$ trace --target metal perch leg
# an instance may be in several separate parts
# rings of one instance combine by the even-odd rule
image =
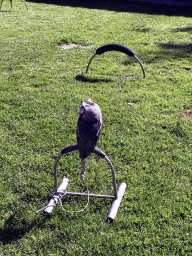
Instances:
[[[24,3],[26,7],[26,8],[28,12],[28,8],[26,2],[23,0]]]
[[[28,12],[28,8],[26,3],[25,0],[22,0],[26,7],[26,8]],[[1,0],[0,9],[0,11],[2,6],[3,0]],[[10,0],[11,8],[12,10],[12,0]]]
[[[0,6],[0,11],[2,6],[3,1],[4,0],[2,0]]]

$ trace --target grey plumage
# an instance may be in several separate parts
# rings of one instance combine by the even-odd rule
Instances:
[[[80,154],[81,159],[86,159],[84,158],[88,157],[95,147],[99,139],[101,133],[102,127],[102,116],[101,111],[99,107],[96,103],[93,103],[91,98],[90,96],[87,102],[84,102],[82,99],[81,105],[79,111],[79,117],[77,127],[77,142]]]

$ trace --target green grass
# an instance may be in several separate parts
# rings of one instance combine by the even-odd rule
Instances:
[[[0,109],[1,166],[0,185],[0,255],[179,255],[192,255],[192,191],[191,187],[192,177],[192,164],[191,149],[192,121],[181,116],[192,107],[191,74],[191,55],[192,23],[190,17],[177,16],[154,15],[42,4],[28,2],[28,13],[22,1],[15,0],[11,12],[9,1],[4,0],[0,14]],[[103,115],[103,127],[102,134],[97,146],[108,155],[115,168],[118,186],[122,181],[128,185],[114,224],[106,223],[105,220],[111,204],[110,200],[90,198],[90,204],[83,213],[65,213],[58,204],[51,216],[45,216],[35,212],[45,206],[54,189],[54,177],[53,166],[56,158],[63,148],[76,142],[76,127],[81,99],[87,100],[90,94],[100,107]],[[86,181],[90,193],[113,193],[110,170],[104,161],[92,155],[87,160],[87,172]],[[114,76],[142,76],[142,71],[137,61],[118,52],[109,52],[94,58],[89,69],[89,74],[85,75],[87,63],[98,47],[110,43],[118,43],[132,48],[145,67],[146,78],[138,80],[118,78]],[[72,179],[68,190],[85,190],[79,179],[80,170],[78,152],[61,159],[58,171],[59,182],[65,175]],[[63,207],[70,210],[84,208],[87,198],[75,198],[63,197]],[[67,42],[88,46],[84,48],[78,47],[62,51],[58,46]]]

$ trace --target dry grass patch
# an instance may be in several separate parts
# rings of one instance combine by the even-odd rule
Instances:
[[[181,115],[181,118],[185,118],[189,120],[192,120],[192,109],[189,109],[185,110],[187,109],[183,109],[183,111]]]
[[[67,44],[62,44],[58,46],[59,48],[64,49],[68,49],[72,48],[77,47],[85,48],[86,46],[79,45],[74,43],[65,43]]]

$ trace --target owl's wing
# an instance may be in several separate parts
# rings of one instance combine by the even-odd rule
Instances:
[[[98,119],[90,125],[91,124],[87,122],[80,118],[79,117],[77,128],[77,143],[78,141],[80,155],[82,159],[86,158],[93,150],[95,147],[99,139],[101,132],[102,126],[102,122],[99,118],[99,121]]]
[[[99,140],[99,138],[101,133],[102,127],[102,119],[97,119],[97,122],[94,123],[92,129],[92,133],[94,137],[98,137]]]

